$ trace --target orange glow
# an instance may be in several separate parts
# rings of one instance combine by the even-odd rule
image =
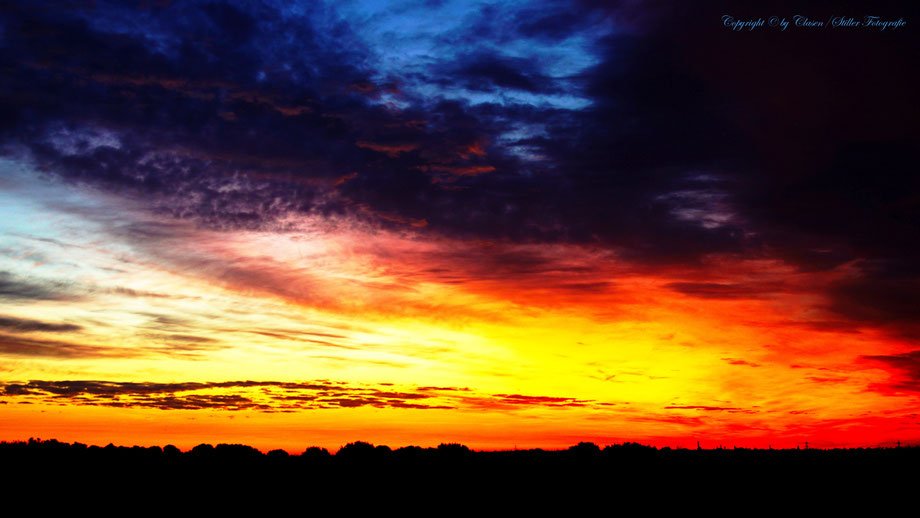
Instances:
[[[96,284],[119,285],[120,289],[93,293],[94,305],[88,309],[83,300],[39,302],[3,312],[20,319],[79,322],[82,331],[66,338],[44,331],[2,338],[7,355],[3,379],[29,387],[28,380],[87,380],[171,383],[252,381],[293,384],[329,380],[343,391],[276,393],[277,385],[175,389],[141,393],[122,387],[115,395],[35,386],[19,394],[8,388],[0,416],[6,440],[35,436],[90,443],[174,444],[186,448],[202,442],[243,442],[265,449],[281,447],[295,453],[312,444],[334,449],[353,439],[399,445],[459,442],[478,448],[563,447],[584,439],[604,443],[636,440],[656,445],[727,444],[754,446],[793,446],[806,440],[815,446],[883,443],[914,438],[916,408],[880,389],[893,374],[877,361],[853,361],[854,356],[893,354],[903,349],[882,330],[831,324],[822,312],[818,286],[853,274],[846,268],[806,277],[776,261],[749,262],[714,256],[703,269],[645,272],[607,252],[574,246],[536,246],[424,239],[408,231],[395,232],[308,219],[291,223],[297,229],[282,234],[263,232],[216,233],[175,225],[169,235],[195,238],[196,248],[134,245],[137,255],[116,273],[97,273]],[[116,250],[101,241],[84,251],[87,261],[104,264],[118,257]],[[29,353],[56,347],[60,356]]]

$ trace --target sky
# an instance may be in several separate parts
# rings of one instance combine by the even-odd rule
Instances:
[[[479,449],[567,447],[582,440],[605,444],[633,441],[660,446],[836,447],[920,444],[920,178],[916,173],[918,135],[916,9],[903,2],[853,4],[636,1],[483,1],[45,2],[4,2],[0,22],[0,440],[50,439],[97,444],[194,446],[201,443],[240,443],[297,453],[314,444],[333,450],[356,439],[393,447],[458,442]],[[726,15],[738,20],[805,15],[829,26],[739,29],[723,23]],[[902,27],[830,26],[834,16],[907,21]]]

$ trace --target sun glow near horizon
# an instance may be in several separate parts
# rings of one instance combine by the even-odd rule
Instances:
[[[780,263],[761,264],[752,280],[749,267],[729,257],[712,258],[714,282],[695,284],[712,290],[743,282],[783,282],[772,294],[750,298],[719,294],[705,300],[678,292],[685,271],[648,272],[586,246],[542,246],[426,239],[409,229],[393,231],[304,219],[282,231],[212,231],[148,215],[121,199],[116,207],[95,199],[76,212],[72,206],[39,205],[29,234],[22,234],[9,219],[3,234],[18,246],[19,257],[6,257],[8,285],[28,279],[68,279],[67,283],[44,284],[48,297],[5,305],[7,362],[4,428],[15,438],[47,434],[93,443],[147,436],[151,445],[169,439],[188,448],[207,439],[292,448],[311,443],[334,449],[345,435],[357,440],[433,445],[450,439],[477,447],[498,448],[524,444],[564,446],[577,437],[669,443],[677,437],[758,445],[800,441],[804,421],[813,444],[838,444],[835,429],[853,425],[853,412],[881,415],[900,408],[898,399],[868,391],[887,376],[871,362],[853,368],[851,351],[883,354],[892,347],[886,336],[865,331],[821,329],[808,319],[817,306],[802,277]],[[137,388],[129,382],[161,384],[251,382],[302,384],[318,380],[334,383],[321,389],[271,395],[266,386]],[[28,199],[60,199],[47,191],[69,187],[42,181],[36,192],[9,193],[7,208]],[[525,277],[503,271],[513,261],[527,261],[533,270]],[[113,382],[105,388],[63,383],[74,379]],[[120,218],[106,221],[100,215],[117,213]],[[848,273],[828,273],[828,281]]]

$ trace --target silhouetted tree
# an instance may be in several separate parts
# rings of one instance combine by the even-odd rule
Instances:
[[[405,446],[397,449],[393,452],[395,456],[402,458],[417,458],[425,456],[427,454],[427,450],[422,448],[418,446]]]
[[[349,443],[342,447],[336,454],[337,457],[367,458],[374,456],[375,450],[374,446],[369,443],[361,441],[354,441],[356,442]]]
[[[215,454],[222,458],[237,458],[235,459],[262,457],[262,453],[257,449],[250,446],[239,444],[218,444],[215,448]]]
[[[437,448],[438,454],[443,457],[458,457],[465,456],[471,453],[470,449],[464,445],[457,443],[442,443]]]
[[[199,444],[190,450],[189,455],[196,457],[212,457],[214,453],[214,447],[210,444]]]
[[[569,448],[568,451],[576,456],[581,457],[587,457],[599,455],[600,451],[600,447],[592,442],[581,442],[576,445]]]
[[[392,452],[391,448],[385,445],[379,445],[374,448],[374,454],[379,457],[389,456]]]
[[[331,456],[330,452],[326,449],[321,447],[311,446],[306,449],[301,456],[308,457],[329,457]]]

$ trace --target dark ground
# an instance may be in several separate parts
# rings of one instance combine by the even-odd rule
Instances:
[[[831,509],[867,505],[877,513],[900,497],[915,501],[918,494],[920,447],[885,448],[772,450],[768,449],[660,449],[633,443],[601,447],[585,442],[565,450],[528,450],[479,452],[454,444],[430,448],[408,447],[396,449],[359,442],[347,444],[335,456],[320,448],[307,448],[302,455],[289,455],[279,450],[264,454],[246,445],[200,445],[184,453],[173,447],[103,447],[34,440],[26,442],[0,443],[0,463],[8,481],[3,486],[8,495],[17,495],[17,486],[31,491],[45,487],[86,498],[88,494],[113,501],[128,498],[162,503],[179,497],[220,507],[256,499],[269,506],[295,499],[303,511],[310,502],[334,502],[346,508],[403,505],[422,506],[429,510],[484,505],[475,502],[501,502],[512,509],[575,509],[589,502],[603,502],[609,512],[621,505],[679,509],[690,507],[727,508],[744,503],[745,513],[764,507],[805,510],[825,514]]]

